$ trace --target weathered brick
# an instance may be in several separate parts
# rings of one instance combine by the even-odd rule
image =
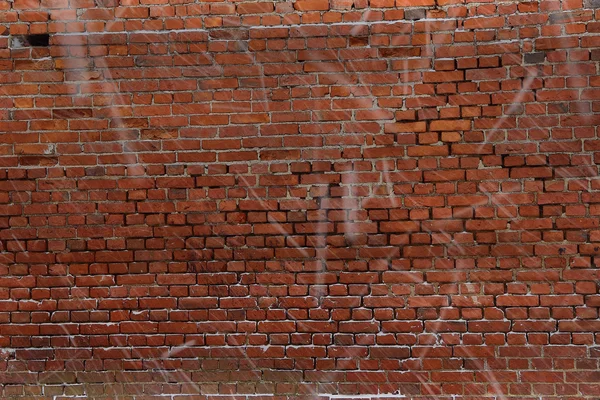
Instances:
[[[598,398],[598,291],[600,243],[598,160],[600,26],[597,0],[506,2],[442,0],[343,0],[160,2],[17,0],[0,4],[0,220],[0,347],[0,398],[214,397],[303,399],[329,393],[353,398],[380,397],[393,391],[410,398]],[[49,44],[37,46],[12,46],[29,34],[48,34]]]

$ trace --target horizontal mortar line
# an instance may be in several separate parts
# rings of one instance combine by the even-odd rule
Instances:
[[[361,400],[378,399],[384,398],[385,399],[404,399],[407,397],[402,394],[396,394],[392,393],[388,394],[360,395],[341,395],[323,394],[315,393],[313,396],[328,398],[332,400],[339,399],[357,399]],[[271,396],[270,394],[206,394],[206,393],[201,396],[221,397],[228,398],[232,396],[249,398]],[[61,397],[62,398],[71,398],[75,399],[80,398],[87,398],[87,395],[58,395],[53,398]],[[185,394],[153,394],[152,397],[160,397],[173,398],[173,396],[185,396]],[[273,394],[272,396],[282,396]]]
[[[242,29],[255,30],[277,28],[275,29],[287,28],[310,27],[317,27],[324,26],[328,27],[345,26],[361,26],[384,25],[391,25],[401,22],[405,22],[412,25],[416,22],[455,21],[460,20],[455,18],[442,19],[400,20],[371,21],[351,22],[344,22],[328,24],[327,23],[309,24],[272,25],[264,26],[246,26],[216,27],[212,29],[195,28],[191,29],[138,30],[127,31],[107,32],[62,32],[50,33],[54,36],[58,36],[106,35],[129,34],[136,33],[153,34],[162,33],[175,33],[202,32],[209,33],[218,30],[238,30]]]
[[[384,399],[395,398],[399,399],[407,396],[400,394],[389,393],[391,394],[385,394],[363,395],[342,395],[344,394],[337,395],[321,394],[317,394],[317,396],[321,396],[328,397],[333,400],[334,399],[364,399],[366,400],[371,399],[386,398]]]

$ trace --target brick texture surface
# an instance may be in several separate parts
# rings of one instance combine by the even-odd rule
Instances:
[[[600,395],[600,293],[600,176],[600,2],[596,0],[487,1],[467,0],[320,0],[276,1],[108,0],[0,0],[0,397],[8,399],[315,399],[344,398],[481,399],[598,399]],[[49,46],[28,46],[25,37],[49,34]]]

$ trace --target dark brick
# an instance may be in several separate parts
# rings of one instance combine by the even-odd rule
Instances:
[[[524,54],[524,62],[527,64],[536,64],[543,63],[545,60],[545,56],[546,56],[545,52],[538,52],[534,53]]]
[[[426,9],[418,8],[420,9],[411,9],[405,10],[405,19],[410,20],[415,20],[424,19],[426,16]]]
[[[587,8],[600,8],[600,0],[585,0],[584,3],[584,7]]]

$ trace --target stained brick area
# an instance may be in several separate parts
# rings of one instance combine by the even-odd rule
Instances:
[[[40,399],[308,399],[505,399],[598,399],[600,395],[600,296],[598,292],[600,240],[600,131],[600,2],[596,0],[533,1],[409,0],[307,0],[283,2],[156,0],[0,0],[0,397]]]

